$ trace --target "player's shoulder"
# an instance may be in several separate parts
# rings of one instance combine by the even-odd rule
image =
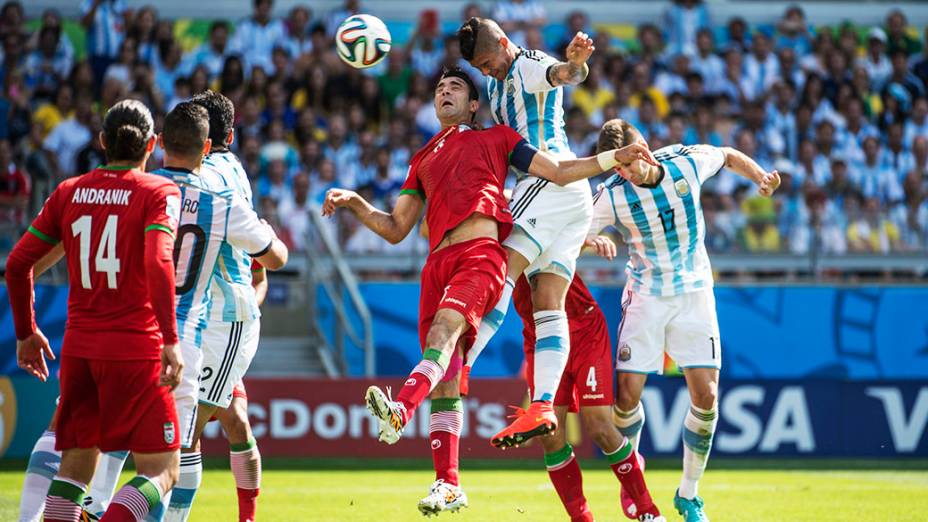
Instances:
[[[541,50],[529,49],[521,49],[519,57],[525,59],[524,63],[546,63],[555,59]]]
[[[177,186],[173,179],[164,175],[156,174],[149,172],[138,171],[137,173],[134,173],[133,180],[138,188],[144,191],[153,193],[160,192],[178,192]]]

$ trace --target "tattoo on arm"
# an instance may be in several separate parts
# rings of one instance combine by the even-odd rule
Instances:
[[[576,65],[570,62],[560,62],[549,67],[547,71],[547,77],[548,81],[552,86],[556,87],[564,85],[575,85],[580,83],[586,79],[589,71],[587,64]]]

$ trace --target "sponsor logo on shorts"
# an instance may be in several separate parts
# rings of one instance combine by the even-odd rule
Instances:
[[[626,343],[620,347],[618,355],[619,360],[623,362],[629,361],[631,357],[631,347]]]
[[[581,397],[585,400],[588,400],[603,399],[605,394],[601,393],[599,394],[585,394]]]
[[[462,301],[452,297],[444,297],[443,302],[454,304],[463,308],[466,308],[466,304]]]
[[[625,463],[618,467],[618,472],[623,475],[628,473],[632,470],[632,466],[633,467],[631,463]]]
[[[441,446],[441,441],[437,439],[433,439],[430,444],[432,449],[435,450],[439,449]]]
[[[527,220],[527,222],[530,226],[534,228],[536,226],[536,222],[537,222],[535,218],[531,218]]]
[[[408,378],[404,385],[407,386],[411,386],[415,385],[417,381],[416,380],[415,378]]]
[[[173,444],[175,440],[175,428],[173,422],[168,422],[163,425],[164,436],[164,440],[166,444]]]

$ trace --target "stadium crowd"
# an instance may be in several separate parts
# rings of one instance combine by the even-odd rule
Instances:
[[[782,175],[783,185],[772,200],[754,196],[744,180],[726,171],[707,182],[702,201],[708,227],[707,246],[715,252],[902,252],[928,249],[928,48],[900,10],[889,10],[882,26],[811,27],[800,6],[791,7],[770,24],[752,27],[742,19],[716,20],[705,4],[695,0],[674,0],[661,20],[638,26],[634,38],[622,39],[591,25],[589,13],[573,12],[563,21],[548,19],[541,2],[505,0],[486,10],[473,3],[461,13],[461,21],[477,15],[494,17],[517,44],[561,56],[570,36],[580,29],[595,35],[596,47],[587,81],[565,93],[567,133],[576,154],[591,153],[602,122],[622,117],[639,127],[653,148],[672,143],[733,145]],[[252,179],[257,209],[296,252],[313,248],[309,213],[316,213],[328,187],[351,187],[382,207],[390,207],[405,177],[409,157],[439,129],[431,101],[436,76],[447,66],[463,66],[481,86],[485,80],[461,58],[455,35],[433,10],[424,10],[408,43],[395,43],[385,62],[362,72],[340,63],[332,39],[341,20],[366,9],[352,0],[333,12],[316,12],[304,5],[280,13],[270,0],[254,0],[252,15],[240,21],[211,21],[205,39],[194,46],[179,37],[179,27],[150,6],[129,11],[122,0],[82,0],[80,21],[86,51],[79,56],[58,13],[46,10],[38,21],[27,23],[21,3],[13,0],[0,7],[0,115],[0,250],[8,250],[58,182],[104,163],[98,136],[102,111],[126,96],[144,101],[159,118],[177,103],[208,88],[232,98],[237,110],[235,148]],[[343,212],[331,226],[348,252],[426,252],[423,239],[411,236],[398,248],[389,246]],[[493,124],[486,103],[479,121]],[[158,153],[150,167],[161,166]]]

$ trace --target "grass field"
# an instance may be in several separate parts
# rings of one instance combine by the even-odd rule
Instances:
[[[761,522],[874,520],[899,522],[928,520],[928,464],[924,461],[860,462],[850,461],[719,461],[707,473],[699,489],[713,522],[740,521]],[[357,461],[267,461],[258,513],[263,521],[421,521],[415,503],[424,495],[433,478],[427,461],[377,462],[374,470]],[[440,518],[452,521],[518,521],[535,522],[567,520],[564,511],[539,462],[516,463],[516,467],[501,468],[499,462],[465,462],[461,477],[472,506],[458,515],[444,514]],[[190,520],[217,522],[236,519],[236,503],[232,478],[222,461],[209,461]],[[603,461],[584,461],[584,490],[598,521],[625,520],[618,511],[617,481]],[[681,520],[672,509],[672,498],[679,479],[678,462],[650,462],[647,477],[653,496],[669,520]],[[16,520],[24,463],[6,461],[0,465],[0,521]]]

